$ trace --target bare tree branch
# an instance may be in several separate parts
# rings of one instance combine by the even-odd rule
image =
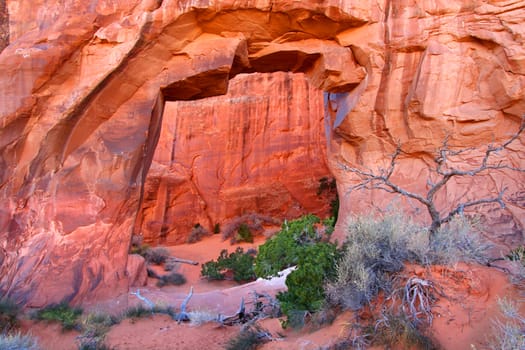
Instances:
[[[499,203],[501,207],[505,208],[503,196],[504,190],[499,192],[498,197],[485,198],[463,202],[458,204],[446,214],[442,214],[436,207],[435,196],[452,178],[468,176],[472,177],[490,170],[504,170],[520,172],[525,172],[525,169],[512,166],[501,161],[497,163],[491,162],[493,155],[508,148],[525,130],[525,114],[518,130],[499,146],[488,145],[478,166],[468,169],[460,169],[453,167],[450,163],[454,157],[476,151],[476,148],[462,148],[458,150],[451,150],[448,145],[449,139],[448,135],[444,140],[443,144],[437,151],[433,159],[435,166],[431,171],[438,176],[434,181],[430,176],[426,182],[428,190],[424,195],[409,191],[391,180],[393,174],[398,163],[398,158],[403,152],[399,143],[391,156],[387,169],[379,168],[375,171],[369,169],[365,170],[341,164],[342,169],[355,175],[360,179],[359,183],[349,188],[349,192],[366,189],[370,190],[377,189],[391,193],[397,193],[417,201],[426,207],[431,219],[430,233],[434,235],[442,224],[448,222],[457,214],[462,214],[465,208],[484,204]]]

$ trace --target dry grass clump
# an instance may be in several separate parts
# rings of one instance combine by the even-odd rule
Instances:
[[[167,260],[170,255],[170,251],[167,248],[160,246],[152,248],[149,248],[145,251],[144,256],[145,260],[149,263],[159,265],[163,263]]]
[[[30,335],[24,335],[18,332],[14,333],[6,334],[0,334],[0,349],[5,350],[40,350],[37,340]]]
[[[185,284],[187,280],[186,280],[185,276],[179,273],[175,272],[172,272],[166,275],[159,276],[159,280],[157,282],[157,286],[159,287],[163,287],[167,285],[181,285]]]
[[[406,262],[425,265],[436,264],[451,264],[461,261],[469,261],[484,262],[488,261],[485,254],[490,245],[483,242],[472,221],[463,216],[456,217],[447,224],[442,226],[434,235],[430,235],[428,228],[416,224],[399,213],[391,212],[379,217],[368,216],[352,217],[348,222],[348,232],[345,251],[337,266],[337,275],[334,281],[329,283],[326,288],[327,299],[334,305],[338,305],[348,309],[357,310],[370,301],[382,290],[388,297],[393,291],[392,279],[395,274],[403,269]]]
[[[198,223],[196,224],[195,224],[190,233],[186,241],[186,243],[190,244],[202,240],[203,237],[211,235],[210,234],[210,232],[204,227],[199,223]]]
[[[253,324],[243,328],[237,336],[231,339],[228,343],[226,347],[227,350],[255,350],[260,345],[272,339],[271,334],[267,330],[256,324]]]
[[[519,309],[517,303],[507,298],[498,299],[499,306],[505,318],[504,320],[496,319],[493,324],[493,334],[490,340],[490,349],[499,350],[521,350],[525,349],[525,317],[519,314],[518,309]]]
[[[112,326],[119,323],[120,319],[105,313],[99,312],[94,312],[82,317],[81,322],[82,334],[77,337],[78,349],[81,350],[103,350],[110,348],[104,343],[106,335],[110,328]]]

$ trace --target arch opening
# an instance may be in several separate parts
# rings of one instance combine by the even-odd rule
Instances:
[[[276,72],[240,74],[228,81],[227,92],[219,96],[221,86],[212,84],[201,76],[191,79],[199,88],[188,88],[188,82],[173,84],[162,92],[170,94],[164,107],[160,133],[150,167],[145,180],[142,199],[134,231],[141,234],[147,244],[176,244],[188,241],[192,228],[198,225],[211,232],[243,217],[256,216],[278,224],[282,219],[293,219],[310,212],[324,218],[330,215],[330,203],[336,197],[336,191],[320,191],[320,182],[332,178],[327,161],[323,92],[311,85],[303,73]],[[188,94],[178,93],[180,100],[169,102],[180,88]],[[211,78],[224,78],[220,73],[214,72]],[[192,94],[194,99],[184,99]]]

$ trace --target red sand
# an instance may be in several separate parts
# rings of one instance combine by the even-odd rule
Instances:
[[[445,350],[484,349],[495,317],[501,317],[497,304],[497,298],[507,297],[518,301],[518,295],[505,274],[493,268],[460,264],[454,268],[433,267],[430,272],[420,267],[407,267],[404,272],[407,276],[417,275],[422,278],[430,279],[443,289],[444,294],[433,308],[435,317],[431,330],[434,337]],[[214,323],[197,326],[186,324],[178,324],[166,315],[159,315],[152,317],[135,320],[125,320],[112,328],[107,335],[106,342],[112,349],[207,349],[223,349],[226,342],[239,331],[239,327],[221,327]],[[190,286],[194,286],[194,294],[188,306],[189,311],[220,312],[224,314],[234,313],[242,296],[248,301],[252,290],[267,291],[273,294],[283,288],[283,280],[273,283],[258,281],[240,286],[232,281],[210,282],[200,277],[200,267],[181,263],[176,270],[185,275],[188,281],[184,286],[168,286],[161,289],[155,286],[155,280],[150,280],[147,287],[141,288],[142,295],[157,303],[179,307],[182,300],[188,292]],[[340,314],[332,325],[312,332],[305,330],[298,332],[291,330],[282,330],[278,319],[263,320],[261,324],[277,337],[278,332],[286,337],[266,344],[261,348],[266,350],[317,349],[321,346],[333,344],[347,332],[353,316],[349,313]],[[29,330],[38,338],[43,349],[56,350],[74,349],[77,332],[62,333],[58,325],[24,321],[22,330]],[[232,252],[235,247],[221,240],[218,234],[195,244],[170,247],[173,255],[180,258],[195,260],[202,263],[217,257],[221,249],[226,248]],[[139,302],[135,296],[129,295],[129,303],[134,304]],[[246,249],[262,242],[261,238],[254,244],[241,244]]]

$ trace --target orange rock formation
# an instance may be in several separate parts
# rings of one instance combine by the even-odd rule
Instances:
[[[128,250],[141,198],[141,193],[160,135],[165,101],[192,100],[226,93],[229,79],[240,73],[284,71],[305,73],[311,84],[325,92],[326,118],[331,128],[327,153],[330,167],[337,180],[343,214],[389,203],[393,197],[380,192],[347,193],[356,180],[339,165],[366,168],[382,166],[399,141],[405,151],[393,178],[414,192],[426,190],[430,155],[450,135],[449,145],[478,147],[501,142],[517,130],[525,108],[525,10],[520,2],[454,1],[271,1],[89,1],[25,2],[6,0],[8,16],[1,15],[0,31],[5,30],[4,18],[8,18],[8,33],[1,33],[9,42],[0,55],[0,292],[34,307],[65,299],[77,302],[126,292],[128,287]],[[504,243],[523,242],[525,177],[522,172],[492,171],[485,174],[452,182],[437,199],[442,210],[455,200],[489,197],[506,187],[507,209],[483,208],[482,215]],[[499,157],[513,167],[524,167],[525,150],[522,137]],[[467,166],[479,160],[477,152],[465,154],[461,163]],[[420,209],[420,220],[429,220]]]
[[[135,232],[143,234],[146,242],[159,243],[184,243],[195,224],[199,223],[212,232],[217,222],[223,229],[229,220],[249,213],[258,213],[280,219],[297,217],[307,213],[315,213],[323,217],[327,215],[329,198],[325,195],[318,195],[319,179],[331,177],[326,162],[326,143],[323,112],[323,93],[309,85],[303,74],[275,73],[263,74],[240,75],[230,81],[227,95],[210,98],[206,100],[182,101],[166,104],[161,134],[146,181],[144,192],[144,200]]]

